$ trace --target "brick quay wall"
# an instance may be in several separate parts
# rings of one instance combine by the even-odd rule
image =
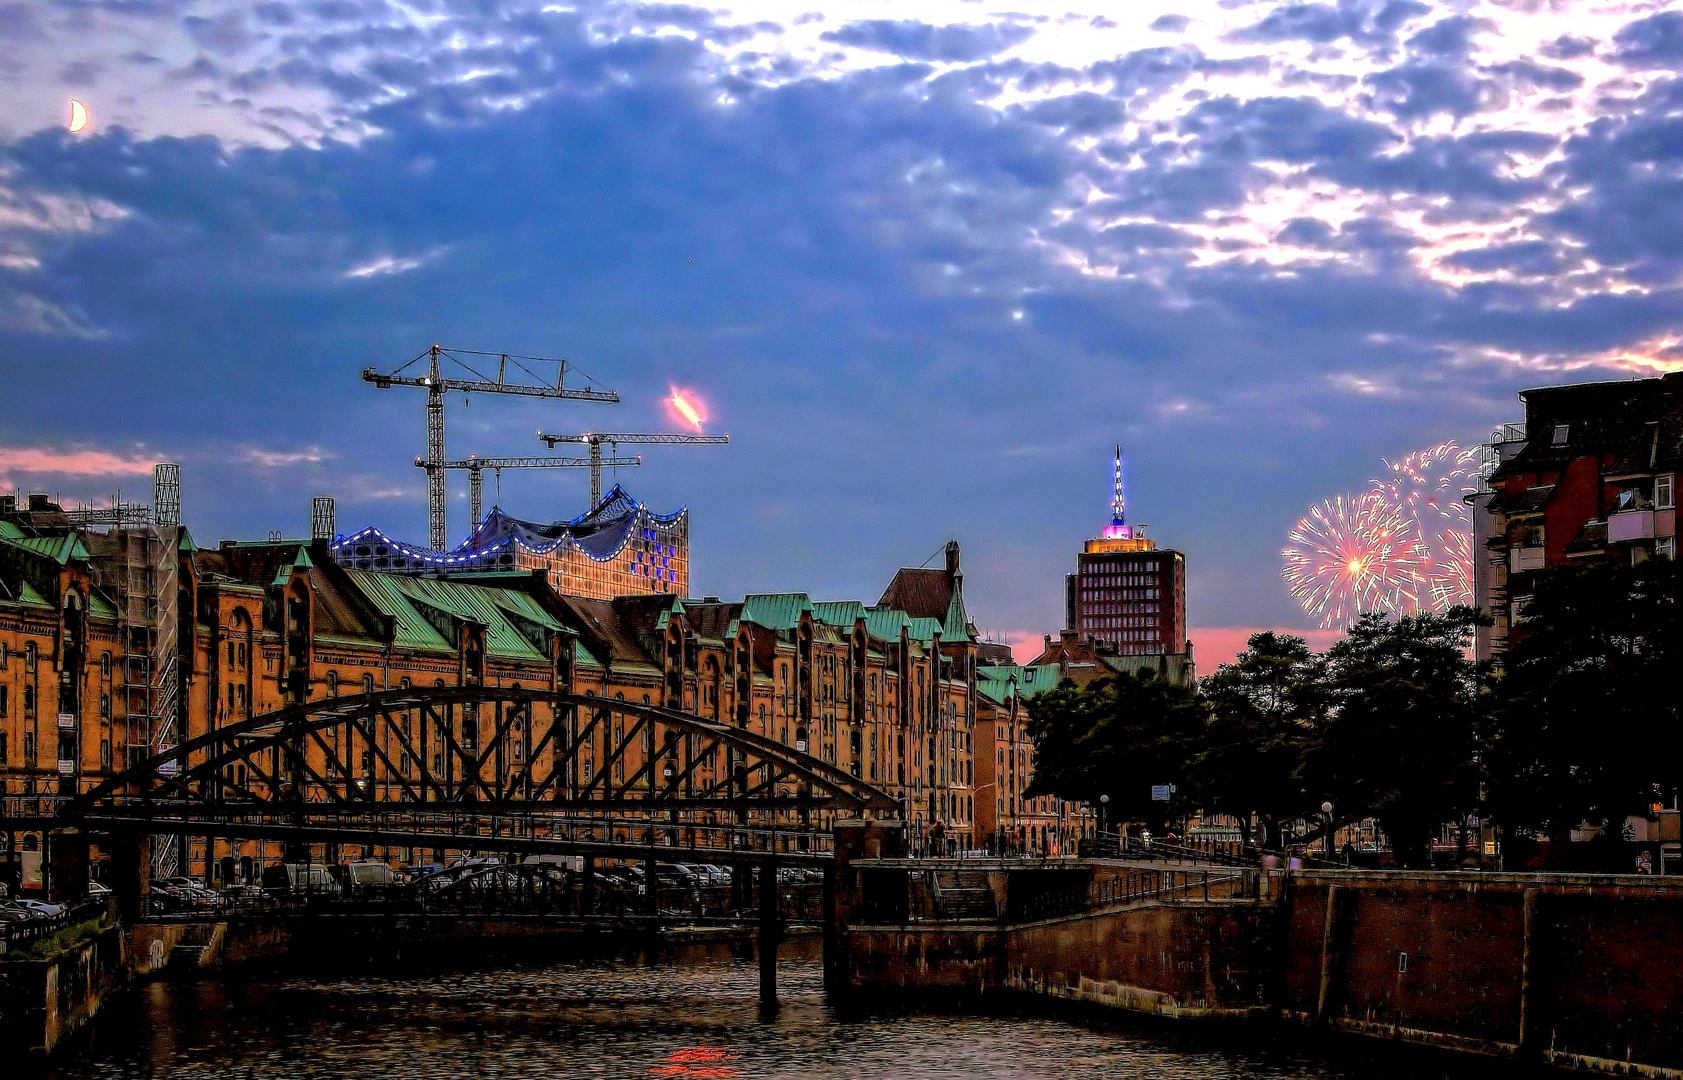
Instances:
[[[1033,904],[1009,894],[1046,892],[1049,869],[997,867],[986,872],[1005,918],[944,920],[917,913],[916,895],[900,920],[891,900],[869,893],[919,875],[902,859],[852,863],[838,908],[844,985],[852,991],[942,995],[1015,992],[1179,1019],[1250,1019],[1621,1075],[1683,1080],[1683,880],[1627,876],[1301,871],[1272,875],[1252,899],[1182,892],[1173,898],[1130,898],[1075,915],[1031,919]],[[1060,874],[1116,875],[1111,863],[1069,863]]]

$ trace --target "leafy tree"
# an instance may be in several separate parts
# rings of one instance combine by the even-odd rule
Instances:
[[[1318,658],[1300,637],[1267,631],[1250,636],[1246,650],[1200,683],[1209,711],[1192,771],[1194,795],[1205,808],[1237,817],[1246,846],[1250,845],[1251,816],[1254,812],[1264,828],[1263,847],[1282,847],[1281,823],[1309,811],[1298,780],[1304,757],[1323,720],[1326,695]]]
[[[1676,797],[1683,765],[1683,739],[1676,687],[1683,645],[1679,635],[1678,597],[1683,577],[1671,559],[1651,559],[1636,566],[1621,562],[1554,570],[1540,576],[1533,597],[1517,626],[1500,689],[1500,707],[1488,757],[1491,805],[1498,821],[1558,837],[1580,823],[1618,821],[1630,813],[1644,813],[1656,799]]]
[[[1150,790],[1153,785],[1174,784],[1183,791],[1188,788],[1188,773],[1207,714],[1203,702],[1192,690],[1146,672],[1099,679],[1079,688],[1069,681],[1029,702],[1029,729],[1036,742],[1034,777],[1024,796],[1053,795],[1098,806],[1100,795],[1110,795],[1108,820],[1166,822],[1170,805],[1151,801]]]
[[[1466,654],[1472,631],[1484,618],[1468,607],[1448,611],[1390,619],[1374,612],[1362,617],[1324,654],[1327,716],[1320,738],[1308,754],[1304,773],[1309,791],[1331,799],[1342,821],[1375,816],[1403,866],[1423,866],[1430,833],[1441,822],[1463,817],[1478,805],[1478,751],[1488,699],[1482,670]]]

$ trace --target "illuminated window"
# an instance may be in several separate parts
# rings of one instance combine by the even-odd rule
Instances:
[[[1657,509],[1674,509],[1674,474],[1665,474],[1656,477],[1654,484],[1654,504]]]

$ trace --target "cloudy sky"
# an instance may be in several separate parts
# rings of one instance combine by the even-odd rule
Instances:
[[[1277,552],[1307,503],[1360,486],[1388,459],[1447,438],[1471,445],[1517,414],[1516,389],[1551,382],[1647,376],[1683,361],[1683,9],[1643,0],[1393,0],[1038,3],[953,0],[746,0],[723,6],[506,0],[27,0],[0,4],[0,482],[85,499],[145,493],[152,459],[182,462],[184,515],[200,541],[307,530],[310,495],[337,495],[341,529],[368,523],[425,540],[422,395],[363,385],[363,366],[395,367],[433,343],[563,357],[624,397],[620,406],[453,397],[448,404],[450,456],[538,452],[533,429],[663,429],[669,387],[693,388],[731,447],[651,451],[617,478],[657,509],[691,507],[697,594],[785,589],[872,600],[896,565],[921,562],[951,536],[963,543],[972,611],[985,631],[1036,639],[1061,623],[1061,581],[1079,543],[1106,520],[1111,445],[1124,445],[1132,516],[1190,558],[1190,622],[1201,629],[1309,625],[1283,590]],[[582,473],[505,474],[500,501],[526,518],[571,517],[586,501]],[[78,136],[65,130],[70,97],[88,102],[93,122]],[[453,483],[452,540],[467,523],[465,483]]]

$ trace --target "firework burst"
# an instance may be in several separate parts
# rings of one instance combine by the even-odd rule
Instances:
[[[1290,545],[1283,550],[1283,572],[1292,596],[1325,628],[1347,625],[1365,612],[1378,611],[1399,615],[1436,611],[1471,602],[1472,559],[1469,509],[1462,497],[1477,488],[1479,452],[1446,442],[1386,464],[1388,471],[1360,495],[1338,496],[1311,509],[1290,534]]]
[[[1374,480],[1371,488],[1410,520],[1421,548],[1423,599],[1430,610],[1441,611],[1457,604],[1471,603],[1472,566],[1470,532],[1471,512],[1463,497],[1477,489],[1480,452],[1462,449],[1450,441],[1425,450],[1413,452],[1394,462],[1386,462],[1390,475]]]
[[[1421,551],[1408,518],[1375,492],[1352,496],[1337,496],[1313,507],[1291,532],[1289,545],[1282,551],[1283,571],[1291,595],[1324,627],[1345,626],[1365,612],[1411,613],[1420,609]]]

